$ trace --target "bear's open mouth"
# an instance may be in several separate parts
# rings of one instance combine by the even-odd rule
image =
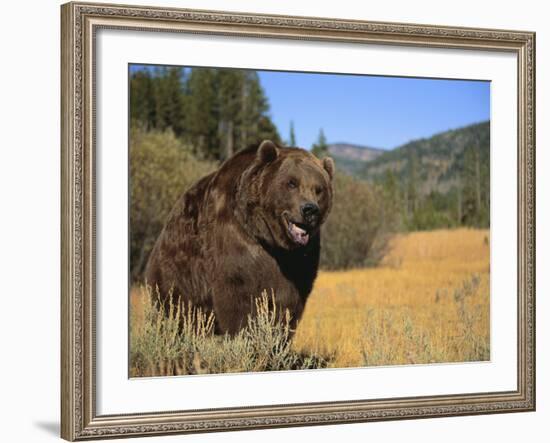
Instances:
[[[291,221],[287,219],[288,229],[290,236],[294,242],[298,244],[303,246],[307,244],[309,240],[309,235],[308,228],[303,224]]]

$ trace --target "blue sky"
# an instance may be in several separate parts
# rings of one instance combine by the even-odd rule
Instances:
[[[309,147],[317,138],[321,127],[329,142],[347,142],[387,149],[394,148],[411,140],[430,136],[436,133],[490,119],[490,83],[483,81],[448,80],[369,76],[267,72],[258,73],[271,105],[271,115],[283,138],[288,138],[290,123],[293,119],[298,146]]]
[[[258,71],[261,83],[270,103],[270,114],[283,139],[289,140],[290,121],[293,121],[298,146],[309,148],[318,138],[319,131],[322,127],[328,142],[345,142],[387,149],[392,149],[414,139],[428,137],[439,132],[460,127],[490,119],[490,83],[486,81],[452,80],[376,76]],[[141,66],[132,66],[131,71],[144,68]]]

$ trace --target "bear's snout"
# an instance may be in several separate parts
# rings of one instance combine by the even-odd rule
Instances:
[[[302,216],[306,222],[306,223],[311,224],[315,224],[318,220],[320,212],[319,205],[309,202],[302,205],[300,209]]]

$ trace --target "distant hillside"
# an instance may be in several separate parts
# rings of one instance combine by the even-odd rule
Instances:
[[[434,190],[444,194],[458,185],[464,171],[466,148],[473,148],[477,151],[482,169],[489,171],[490,125],[489,121],[465,127],[444,132],[425,139],[415,140],[390,151],[384,151],[370,161],[362,163],[361,168],[356,168],[355,176],[372,181],[380,181],[388,169],[404,184],[413,173],[416,177],[418,193],[425,196]],[[488,186],[489,177],[487,173],[485,179]]]
[[[461,226],[470,226],[486,228],[490,226],[490,124],[488,121],[440,133],[428,138],[412,141],[392,150],[383,150],[342,143],[329,145],[329,153],[335,160],[338,169],[356,178],[378,184],[384,195],[382,203],[385,213],[396,217],[398,229],[419,230],[450,228]]]
[[[365,146],[346,143],[335,143],[328,145],[329,153],[333,158],[340,169],[352,175],[357,175],[364,169],[364,163],[374,160],[384,153],[385,151],[381,149]]]

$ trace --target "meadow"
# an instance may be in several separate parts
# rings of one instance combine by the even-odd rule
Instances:
[[[171,375],[297,369],[483,361],[490,359],[490,293],[489,286],[490,264],[489,230],[463,228],[400,234],[392,238],[388,253],[377,267],[335,271],[320,271],[305,311],[296,331],[289,331],[288,322],[279,323],[267,307],[271,296],[268,289],[258,300],[258,317],[249,321],[247,327],[236,337],[218,337],[213,334],[213,318],[190,307],[173,306],[168,319],[151,308],[151,292],[136,286],[132,288],[130,298],[130,376]]]
[[[293,341],[296,349],[313,351],[333,357],[329,366],[339,367],[489,360],[489,234],[487,230],[457,229],[404,234],[394,238],[388,254],[379,267],[320,273]]]

